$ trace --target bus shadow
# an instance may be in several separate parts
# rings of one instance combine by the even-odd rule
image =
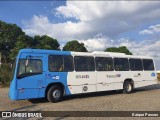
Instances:
[[[140,92],[147,91],[160,89],[160,84],[155,84],[157,85],[152,85],[139,88],[137,88],[133,91],[136,92]]]
[[[32,103],[36,104],[40,103],[44,103],[49,102],[46,98],[37,98],[33,99],[29,99],[28,101],[30,101]]]
[[[102,96],[106,96],[120,94],[124,92],[121,90],[113,90],[111,91],[105,91],[99,92],[87,93],[79,94],[68,96],[63,97],[63,101],[71,100],[79,98],[78,99],[88,98]]]
[[[91,97],[106,96],[114,95],[118,94],[122,94],[123,92],[123,90],[114,90],[110,91],[106,91],[98,92],[88,93],[80,94],[72,95],[64,96],[62,100],[63,101],[73,100],[78,98],[79,99],[87,98]],[[147,91],[160,89],[160,84],[155,84],[157,85],[153,85],[139,88],[134,89],[134,92],[132,93],[141,92]],[[31,102],[35,104],[40,103],[45,103],[49,101],[45,98],[41,98],[39,99],[34,99],[28,100]]]
[[[121,90],[113,90],[115,91],[111,90],[113,91],[107,91],[97,92],[89,93],[79,94],[64,96],[62,99],[62,101],[72,100],[75,99],[80,98],[78,99],[90,97],[102,96],[111,95],[123,93],[123,91]],[[43,103],[50,102],[45,98],[37,98],[33,99],[31,99],[27,100],[34,104]]]

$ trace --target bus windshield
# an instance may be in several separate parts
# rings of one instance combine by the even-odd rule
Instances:
[[[17,78],[21,78],[33,75],[40,74],[42,73],[42,61],[37,59],[20,59],[19,62],[18,67]]]

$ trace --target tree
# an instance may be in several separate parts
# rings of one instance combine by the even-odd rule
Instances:
[[[17,54],[20,49],[25,48],[35,48],[44,49],[59,50],[59,46],[60,46],[57,40],[50,37],[46,35],[40,36],[38,35],[34,36],[34,39],[31,37],[25,34],[20,27],[19,27],[15,24],[10,24],[0,21],[0,52],[1,50],[3,57],[2,55],[2,60],[3,62],[5,58],[6,63],[12,60]]]
[[[10,57],[9,59],[9,55],[11,51],[15,46],[17,40],[19,36],[24,35],[25,35],[25,34],[20,27],[19,27],[15,24],[8,24],[4,22],[0,21],[0,50],[2,51],[3,55],[3,60],[4,58],[8,61],[12,60],[11,59]]]
[[[125,53],[127,55],[132,55],[132,53],[128,50],[126,46],[119,46],[121,47],[116,48],[118,47],[114,47],[106,48],[106,50],[104,51],[108,52],[112,52]]]
[[[37,35],[35,37],[34,35],[34,40],[37,44],[35,47],[35,48],[42,49],[57,50],[59,50],[60,45],[59,44],[57,40],[52,38],[53,37],[50,37],[46,35],[41,36]]]
[[[71,41],[67,42],[65,46],[63,47],[63,51],[70,51],[83,52],[87,52],[87,50],[84,45],[83,43],[80,43],[76,40]]]
[[[12,59],[17,55],[19,50],[25,48],[35,48],[37,44],[35,40],[31,37],[27,35],[20,35],[17,39],[16,44],[15,42],[15,47],[12,49],[10,55],[8,56]]]

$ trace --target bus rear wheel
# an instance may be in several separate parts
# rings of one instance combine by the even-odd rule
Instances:
[[[61,87],[58,86],[58,85],[54,85],[56,86],[53,86],[49,89],[47,93],[47,97],[48,101],[53,102],[51,103],[59,102],[62,98],[63,95]]]
[[[128,94],[133,92],[133,86],[132,82],[128,81],[125,81],[124,84],[123,88],[123,92]]]

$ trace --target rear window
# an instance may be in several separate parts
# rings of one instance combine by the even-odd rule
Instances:
[[[143,64],[144,70],[154,70],[154,66],[153,61],[152,59],[143,59]]]

